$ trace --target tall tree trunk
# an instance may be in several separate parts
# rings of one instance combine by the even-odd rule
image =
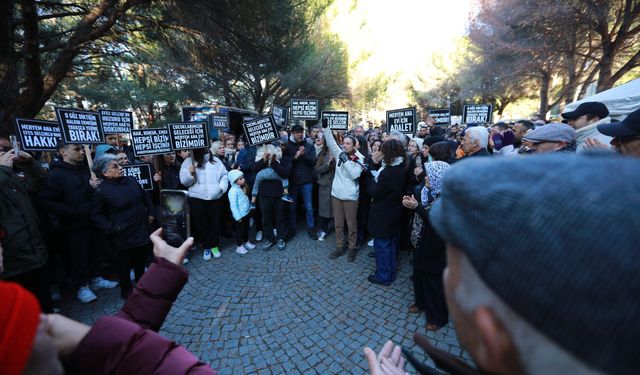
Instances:
[[[18,96],[18,57],[14,50],[14,35],[12,25],[14,6],[14,1],[5,0],[0,2],[0,136],[7,136],[13,132],[13,123],[12,114],[10,109],[14,106],[16,97]]]
[[[603,52],[602,56],[600,60],[599,69],[599,74],[596,91],[599,92],[611,88],[612,84],[611,79],[614,60],[614,48],[612,44],[608,41],[603,41]]]
[[[540,79],[540,110],[539,108],[541,118],[546,120],[548,110],[549,100],[549,92],[551,77],[547,70],[541,70],[542,75]]]

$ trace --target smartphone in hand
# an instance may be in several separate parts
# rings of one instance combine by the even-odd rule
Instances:
[[[10,135],[10,141],[12,145],[12,147],[14,151],[15,156],[18,157],[20,152],[19,145],[17,139],[15,135]]]
[[[190,225],[190,217],[188,201],[188,192],[181,190],[162,189],[160,193],[160,197],[162,216],[161,216],[164,239],[170,246],[178,247],[187,239],[191,236]]]

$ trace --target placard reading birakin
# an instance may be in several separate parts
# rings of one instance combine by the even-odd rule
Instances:
[[[249,146],[257,145],[271,142],[280,138],[275,121],[272,115],[268,115],[249,121],[243,123],[243,127],[247,141]]]
[[[288,124],[288,120],[289,112],[288,108],[284,107],[276,106],[274,105],[272,108],[271,113],[273,116],[277,126],[282,127],[286,127]]]
[[[416,112],[415,108],[406,108],[402,109],[392,110],[386,112],[387,126],[387,132],[395,131],[399,131],[406,134],[415,134],[415,126]]]
[[[57,117],[65,142],[71,144],[100,144],[105,143],[104,135],[99,114],[96,112],[81,110],[60,108],[56,107],[55,110]]]
[[[349,122],[349,112],[345,111],[322,111],[322,119],[327,119],[328,125],[330,129],[339,130],[347,130]]]
[[[492,116],[493,108],[491,104],[479,104],[475,105],[464,105],[462,119],[462,123],[469,124],[487,124],[492,122]]]
[[[209,147],[209,141],[207,128],[207,124],[202,122],[188,122],[186,123],[172,123],[168,124],[169,134],[170,134],[171,146],[174,151],[196,149]]]
[[[169,130],[165,128],[151,128],[147,129],[131,129],[131,140],[135,157],[147,155],[156,155],[160,154],[171,153],[172,151],[169,135]]]
[[[318,100],[314,99],[291,99],[290,103],[291,109],[291,118],[294,120],[318,120],[319,112],[319,104]]]
[[[135,165],[128,165],[122,166],[123,170],[123,176],[127,176],[132,177],[137,181],[144,190],[153,190],[154,186],[151,174],[150,164],[137,164]]]
[[[133,127],[133,121],[132,112],[126,111],[119,111],[100,109],[98,110],[102,124],[104,134],[125,134],[130,132]]]
[[[57,142],[62,139],[62,137],[59,124],[57,122],[31,119],[16,118],[16,122],[21,144],[21,149],[29,151],[55,151]]]
[[[436,125],[450,125],[451,123],[451,112],[449,108],[445,109],[429,109],[428,111],[428,115],[434,119]]]

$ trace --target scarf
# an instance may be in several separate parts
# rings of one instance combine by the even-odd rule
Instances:
[[[429,183],[430,187],[424,186],[421,192],[421,202],[423,206],[426,206],[436,198],[441,192],[443,177],[450,166],[447,162],[440,161],[429,162],[424,164],[424,170],[429,179]]]

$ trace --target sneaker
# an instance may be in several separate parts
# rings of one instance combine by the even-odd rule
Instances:
[[[282,200],[289,203],[294,203],[294,201],[292,197],[290,195],[286,194],[282,196],[281,199]]]
[[[374,239],[372,239],[366,244],[370,247],[373,247],[374,245]]]
[[[246,249],[251,250],[252,250],[256,248],[256,247],[257,246],[252,243],[248,241],[243,245]]]
[[[280,251],[284,250],[286,246],[286,242],[282,239],[279,239],[277,242],[277,246]]]
[[[203,259],[204,261],[208,261],[212,258],[211,249],[205,249],[203,252]]]
[[[215,247],[211,249],[211,253],[212,252],[214,258],[219,258],[221,257],[221,253],[218,248],[219,247]]]
[[[189,259],[188,258],[184,258],[182,262],[183,265],[185,265],[189,263]]]
[[[318,241],[324,241],[325,237],[326,239],[327,234],[323,231],[319,231],[318,236]]]
[[[85,286],[80,287],[77,292],[77,298],[83,303],[88,303],[97,300],[97,297],[89,287],[88,285],[83,285]]]
[[[245,247],[241,245],[236,248],[236,253],[241,254],[239,255],[244,255],[248,253],[248,252],[245,248]]]
[[[258,231],[256,232],[255,241],[258,242],[259,242],[263,240],[263,233],[262,231]]]
[[[268,251],[271,250],[271,249],[275,243],[271,240],[267,240],[262,246],[262,250],[264,251]]]
[[[114,288],[118,286],[118,282],[112,281],[107,280],[101,277],[97,277],[90,280],[90,288],[93,290],[110,289]]]

